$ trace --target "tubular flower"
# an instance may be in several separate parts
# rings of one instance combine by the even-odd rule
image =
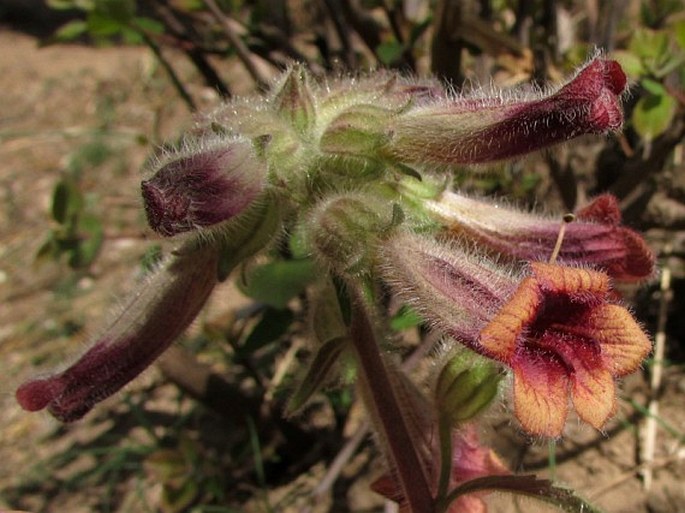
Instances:
[[[145,287],[141,287],[101,336],[76,362],[63,371],[47,377],[35,379],[21,385],[16,392],[17,401],[25,410],[36,411],[46,408],[59,420],[68,422],[80,419],[96,404],[118,391],[151,364],[190,324],[206,301],[217,281],[218,250],[214,247],[207,246],[197,249],[186,249],[167,261],[148,279]]]
[[[623,119],[620,97],[626,87],[626,76],[617,62],[596,57],[579,71],[574,78],[551,95],[530,99],[491,97],[481,98],[457,98],[420,106],[395,119],[389,129],[388,152],[406,162],[441,164],[474,164],[516,157],[584,134],[609,132],[620,129]]]
[[[608,276],[602,272],[553,264],[531,263],[529,275],[518,276],[512,271],[500,268],[482,256],[465,254],[457,248],[409,235],[400,235],[391,241],[384,255],[386,280],[398,295],[417,307],[418,311],[438,329],[452,336],[477,352],[505,364],[512,369],[515,413],[523,428],[531,434],[554,437],[561,434],[567,416],[569,395],[580,418],[599,430],[614,412],[616,392],[614,379],[635,371],[651,349],[650,341],[625,307],[610,302],[611,292]]]
[[[513,208],[470,198],[451,192],[443,192],[437,200],[426,202],[426,208],[446,226],[448,233],[455,236],[465,236],[502,255],[509,255],[521,260],[532,260],[548,256],[555,244],[560,226],[560,220],[522,212]],[[616,198],[604,193],[589,204],[576,212],[576,220],[566,226],[563,243],[557,259],[560,263],[593,265],[605,270],[614,280],[633,281],[647,278],[653,273],[655,259],[653,253],[641,236],[632,230],[620,225],[621,215]]]

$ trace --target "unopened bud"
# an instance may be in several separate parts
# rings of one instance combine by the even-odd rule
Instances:
[[[486,360],[466,351],[462,351],[449,359],[440,372],[436,386],[435,395],[438,410],[441,417],[446,418],[451,425],[464,422],[474,417],[488,407],[497,394],[501,376],[495,365]]]
[[[278,87],[273,100],[277,111],[300,132],[306,132],[314,125],[316,113],[314,99],[309,82],[309,76],[304,67],[300,64],[296,64],[286,73],[280,87]]]
[[[176,155],[164,160],[156,173],[149,179],[142,182],[141,187],[148,221],[153,230],[165,236],[171,236],[188,231],[208,227],[230,219],[244,211],[262,191],[265,184],[266,164],[256,156],[252,144],[244,139],[222,140],[218,138],[200,142],[197,148],[188,148]]]
[[[370,196],[360,194],[334,198],[326,202],[316,211],[311,219],[311,242],[324,261],[339,272],[352,273],[367,267],[368,259],[373,254],[374,240],[402,221],[402,212],[398,205],[393,207]]]

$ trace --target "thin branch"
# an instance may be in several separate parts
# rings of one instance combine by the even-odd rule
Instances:
[[[197,110],[197,106],[191,96],[186,89],[168,60],[164,56],[160,48],[153,39],[148,36],[145,32],[141,30],[139,32],[145,43],[153,52],[160,63],[167,73],[173,85],[192,113]]]
[[[668,318],[668,308],[672,294],[671,285],[671,271],[667,260],[661,272],[660,289],[660,299],[657,332],[655,338],[655,345],[650,380],[650,389],[651,395],[648,407],[649,414],[645,421],[644,444],[642,454],[642,461],[645,465],[641,473],[643,478],[643,487],[646,491],[650,490],[653,479],[653,466],[657,433],[657,419],[659,407],[658,394],[661,385],[666,342],[666,325]],[[670,244],[665,249],[664,253],[668,257],[671,251]]]
[[[258,69],[251,53],[245,44],[235,32],[232,24],[233,20],[222,11],[214,0],[204,0],[204,2],[222,28],[229,41],[236,51],[236,53],[248,72],[260,89],[264,90],[268,88],[267,80],[262,75]]]

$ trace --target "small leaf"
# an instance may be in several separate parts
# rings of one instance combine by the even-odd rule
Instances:
[[[667,94],[661,95],[650,95],[642,97],[637,103],[633,112],[632,117],[633,126],[638,134],[643,138],[647,140],[651,140],[665,132],[670,125],[675,115],[677,107],[677,101],[671,96]]]
[[[263,265],[251,270],[248,274],[243,290],[246,295],[275,308],[284,309],[288,301],[303,291],[307,284],[315,278],[315,264],[310,260],[304,259],[302,260],[278,261]]]
[[[83,209],[83,198],[80,192],[71,180],[66,178],[59,181],[55,186],[53,193],[51,212],[54,220],[63,225],[69,223],[73,223],[73,218]]]
[[[151,34],[164,34],[164,25],[160,22],[154,19],[146,17],[135,17],[133,21],[134,25],[139,29]]]
[[[396,331],[401,331],[415,327],[421,324],[424,320],[412,309],[403,305],[399,312],[392,317],[390,323],[391,328]]]
[[[250,354],[277,340],[285,334],[290,326],[294,318],[292,311],[284,309],[267,308],[264,312],[261,319],[253,329],[243,344],[240,348],[240,354],[245,355]]]
[[[70,41],[75,39],[82,35],[87,31],[88,27],[87,23],[83,20],[73,20],[63,25],[57,30],[55,34],[55,38],[60,41]]]
[[[97,217],[91,215],[87,215],[79,220],[79,232],[80,238],[79,243],[69,260],[69,265],[74,268],[87,267],[95,260],[99,253],[104,239],[102,224]]]
[[[329,372],[338,359],[348,343],[349,339],[345,337],[337,337],[323,344],[319,349],[311,363],[304,378],[288,403],[286,410],[287,414],[291,415],[301,409],[311,397],[315,393],[321,388],[328,378]]]
[[[625,50],[620,50],[612,53],[612,57],[618,62],[626,73],[626,74],[635,79],[636,79],[645,74],[645,69],[639,56],[632,52]]]
[[[125,26],[116,20],[106,16],[98,12],[92,11],[87,18],[87,24],[89,33],[95,37],[105,38],[119,34]]]
[[[376,54],[379,60],[386,66],[392,65],[400,60],[405,50],[402,44],[394,40],[381,43],[376,49]]]
[[[667,94],[665,89],[663,85],[656,81],[648,78],[644,78],[640,83],[643,88],[652,95],[659,96]]]

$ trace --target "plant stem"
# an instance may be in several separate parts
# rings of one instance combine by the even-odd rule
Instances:
[[[442,415],[439,421],[440,466],[440,472],[438,489],[436,497],[437,504],[442,505],[446,499],[450,482],[452,467],[452,427],[450,422]],[[442,511],[444,509],[439,507],[438,511]]]
[[[412,513],[432,513],[434,509],[433,499],[405,421],[397,401],[397,398],[378,348],[373,329],[361,297],[352,298],[351,337],[361,371],[360,375],[367,394],[368,405],[380,425],[383,437],[386,443],[402,486],[405,498]]]

